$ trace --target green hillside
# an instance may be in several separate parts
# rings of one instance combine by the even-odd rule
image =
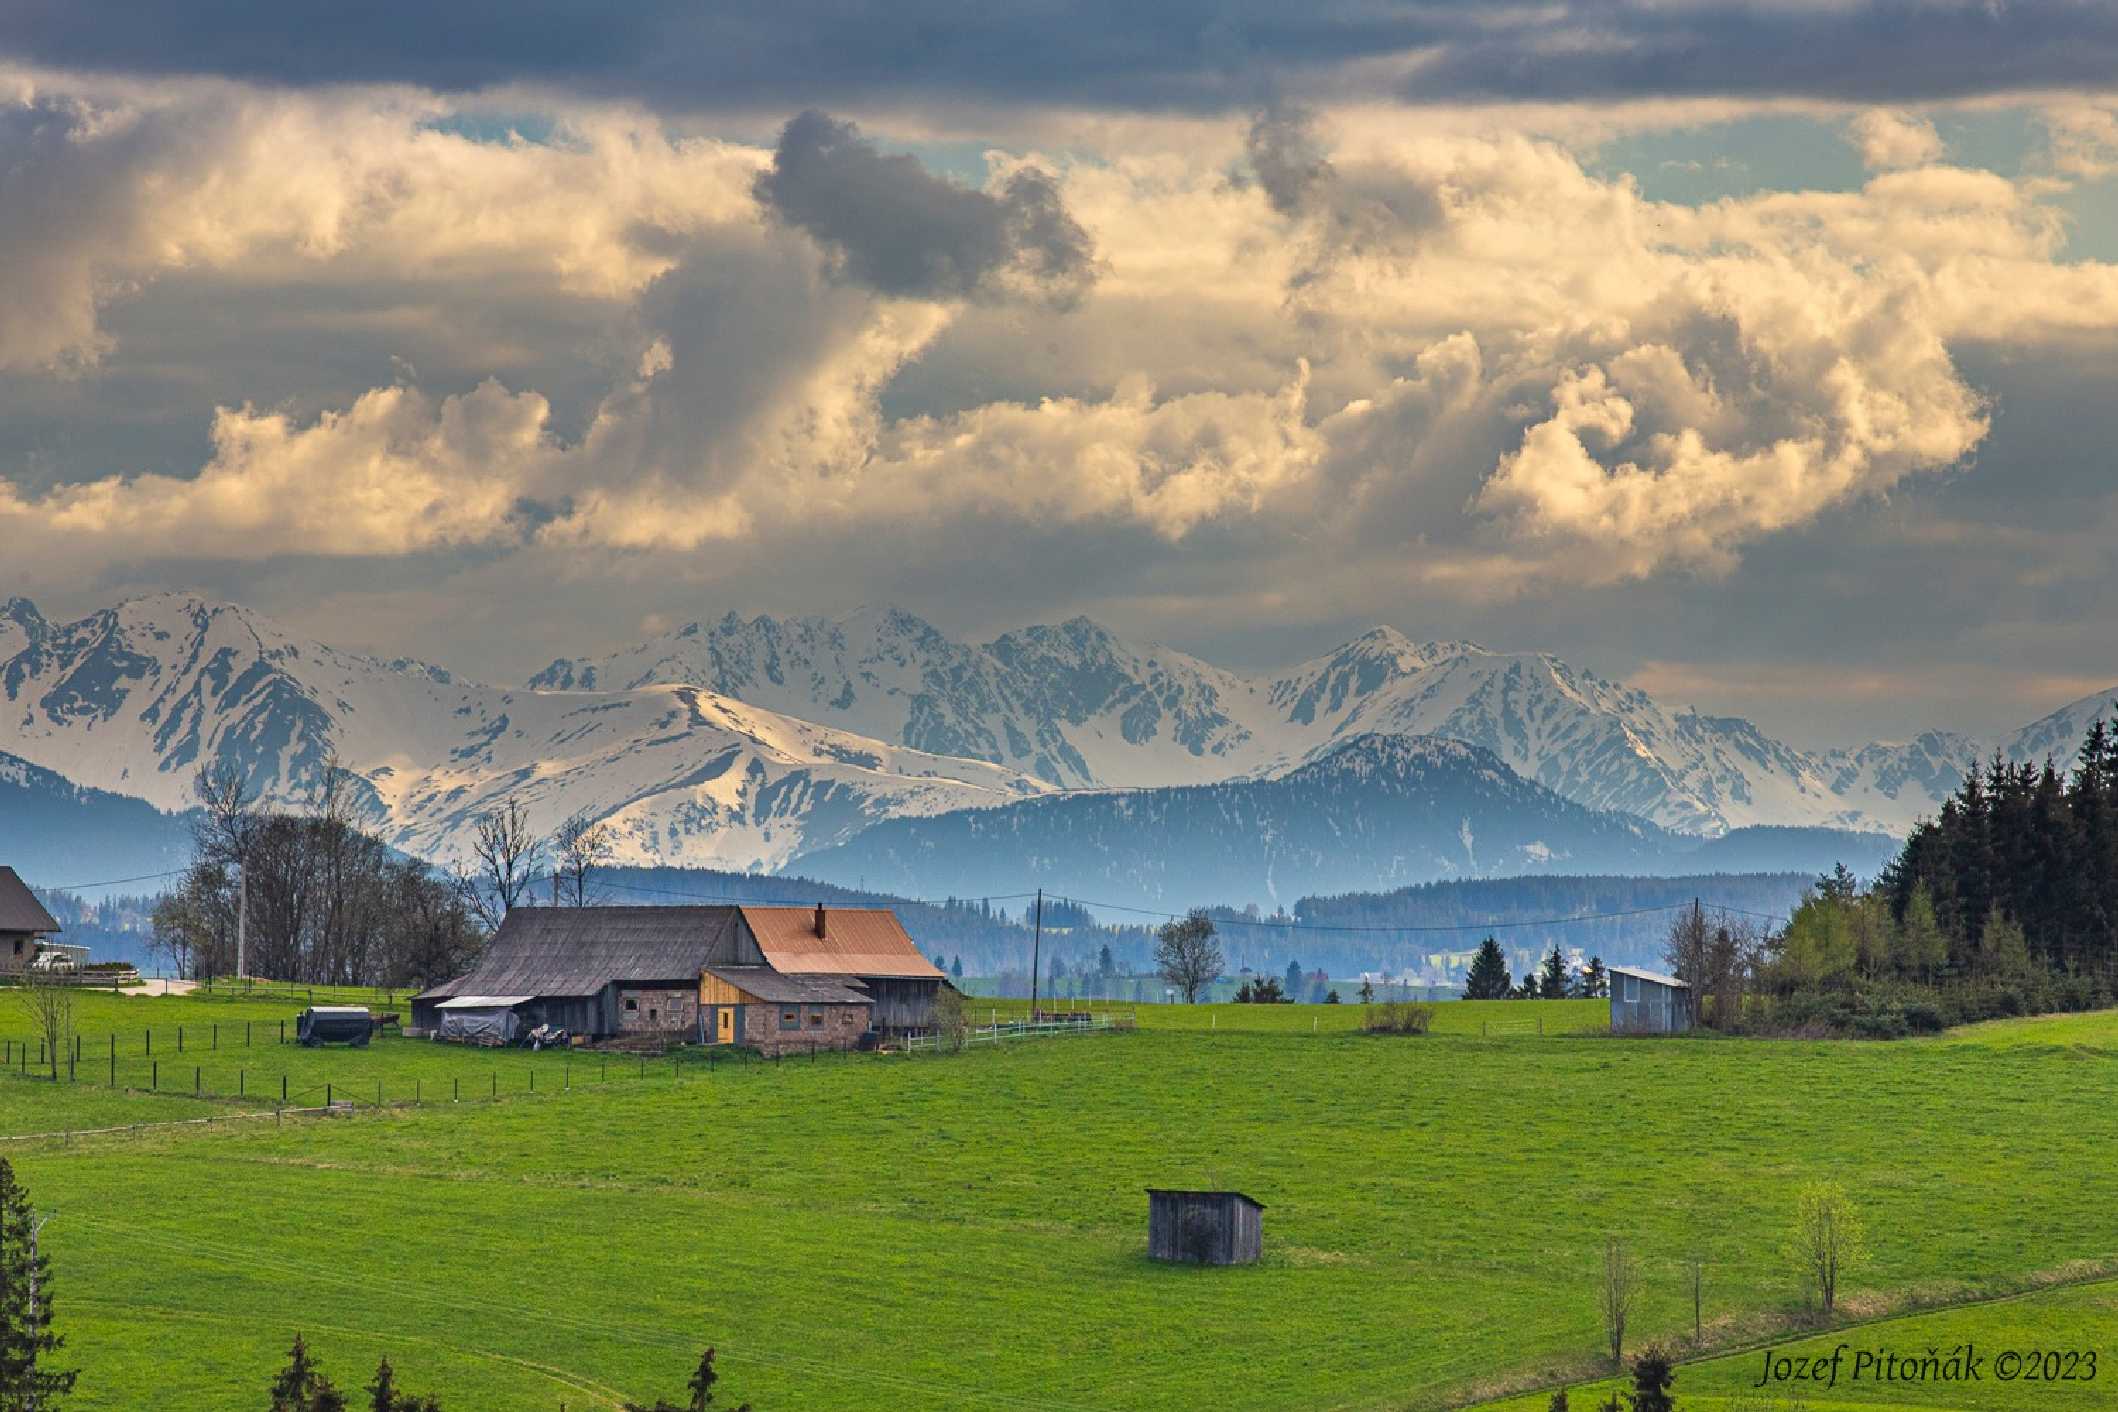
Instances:
[[[2046,1043],[2032,1021],[1900,1044],[1475,1035],[1383,1039],[1305,1026],[1357,1007],[1145,1009],[1141,1030],[1040,1040],[955,1056],[834,1056],[810,1062],[597,1070],[596,1060],[385,1041],[366,1051],[254,1048],[243,1057],[394,1102],[417,1082],[427,1104],[276,1122],[270,1116],[6,1145],[51,1224],[60,1323],[85,1374],[73,1406],[211,1409],[256,1403],[297,1327],[344,1386],[361,1383],[381,1355],[452,1409],[578,1409],[677,1392],[700,1346],[719,1346],[729,1400],[782,1409],[1442,1407],[1595,1372],[1594,1288],[1605,1231],[1625,1232],[1649,1276],[1635,1341],[1690,1330],[1680,1257],[1706,1249],[1709,1333],[1745,1346],[1784,1327],[1802,1301],[1780,1249],[1796,1187],[1817,1177],[1841,1181],[1866,1212],[1874,1255],[1847,1281],[1856,1313],[2012,1291],[2118,1262],[2116,1014],[2073,1018]],[[1266,1260],[1251,1269],[1165,1268],[1144,1260],[1146,1185],[1235,1186],[1265,1202]],[[16,1076],[0,1084],[0,1121],[11,1134],[236,1113],[240,1107]],[[222,1051],[251,1002],[98,998],[83,1026],[169,1024],[221,1024]],[[2105,1308],[2057,1297],[2008,1307],[2052,1344],[2113,1338]],[[436,1104],[436,1083],[475,1073],[513,1097]],[[1581,1007],[1516,1003],[1481,1009],[1562,1017]]]

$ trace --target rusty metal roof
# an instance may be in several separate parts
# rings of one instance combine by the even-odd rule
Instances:
[[[0,932],[53,933],[60,931],[60,927],[11,867],[0,866]]]
[[[922,955],[893,912],[887,909],[832,907],[824,909],[824,935],[818,936],[815,908],[750,906],[740,908],[768,963],[783,975],[817,974],[888,978],[944,979],[943,973]]]

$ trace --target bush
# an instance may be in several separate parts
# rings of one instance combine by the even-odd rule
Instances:
[[[1428,1032],[1435,1009],[1431,1004],[1400,1001],[1386,1001],[1366,1008],[1363,1023],[1364,1030],[1371,1033],[1422,1035]]]

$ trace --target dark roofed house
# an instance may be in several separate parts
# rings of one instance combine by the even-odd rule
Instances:
[[[550,1024],[593,1039],[636,1037],[746,1045],[764,1052],[855,1047],[875,1035],[928,1029],[942,976],[920,952],[892,913],[878,909],[618,906],[573,908],[519,907],[509,913],[474,971],[421,993],[412,1002],[412,1031],[428,1035],[474,1027],[485,1036]]]
[[[0,866],[0,974],[20,974],[27,970],[48,938],[62,929],[11,867]]]

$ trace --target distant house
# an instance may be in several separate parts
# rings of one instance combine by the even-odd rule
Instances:
[[[1654,1034],[1687,1032],[1694,1023],[1693,993],[1687,982],[1671,976],[1632,967],[1614,965],[1609,968],[1611,1031],[1616,1034]]]
[[[518,907],[509,913],[474,971],[421,993],[411,1001],[413,1032],[434,1034],[446,1028],[502,1038],[545,1023],[594,1039],[640,1038],[744,1045],[764,1052],[856,1047],[870,1038],[920,1032],[932,1027],[934,1001],[946,979],[920,952],[893,913],[885,910],[818,907]]]
[[[41,950],[51,944],[46,940],[62,929],[11,867],[0,866],[0,974],[20,975],[29,969]]]

